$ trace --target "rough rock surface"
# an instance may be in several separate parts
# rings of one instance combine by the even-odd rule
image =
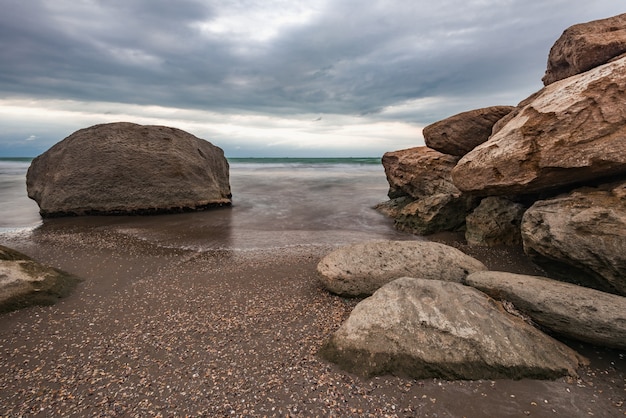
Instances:
[[[597,345],[626,350],[626,298],[624,297],[546,278],[501,272],[485,271],[470,274],[466,279],[465,283],[482,291],[495,298],[512,302],[516,308],[528,316],[536,323],[558,334]]]
[[[482,263],[457,249],[443,244],[426,241],[373,241],[341,247],[327,255],[319,262],[317,267],[322,284],[331,292],[346,296],[365,296],[370,295],[385,284],[398,278],[406,276],[445,281],[462,282],[469,273],[487,269]]]
[[[442,153],[460,157],[464,155],[480,144],[488,140],[491,135],[493,126],[496,122],[509,113],[515,108],[511,106],[494,106],[490,107],[477,109],[461,113],[431,124],[423,129],[423,135],[427,146]]]
[[[450,175],[452,168],[456,165],[458,158],[438,152],[427,147],[415,147],[415,148],[385,153],[382,161],[390,188],[388,194],[391,199],[397,201],[378,208],[383,212],[395,214],[396,227],[401,230],[405,230],[424,235],[439,231],[454,230],[464,224],[466,215],[475,207],[477,201],[474,197],[461,193],[453,184]],[[408,195],[413,200],[401,199]],[[395,207],[394,211],[389,209],[389,207]],[[400,205],[397,199],[402,200]]]
[[[43,217],[66,215],[146,213],[194,210],[230,204],[229,167],[221,149],[182,130],[161,126],[145,126],[129,123],[112,123],[94,126],[77,131],[33,160],[27,174],[28,195],[37,202]]]
[[[551,276],[616,294],[626,295],[626,181],[608,184],[595,188],[582,188],[555,198],[537,202],[526,211],[522,221],[521,230],[525,252]]]
[[[419,379],[436,377],[445,379],[556,378],[565,375],[576,375],[576,371],[583,359],[571,349],[503,310],[500,304],[476,289],[457,283],[410,278],[401,278],[384,286],[372,296],[359,303],[344,324],[333,334],[320,353],[325,358],[338,364],[348,371],[364,375],[399,374]]]
[[[80,279],[59,270],[44,266],[31,259],[27,256],[4,246],[0,246],[0,314],[10,311],[34,305],[50,305],[55,303],[58,299],[67,295],[73,289]]]
[[[521,237],[520,226],[523,215],[526,208],[521,204],[502,197],[488,197],[483,199],[476,209],[466,218],[466,228],[465,237],[468,244],[473,245],[491,246],[504,245],[518,245],[522,243]]]
[[[497,123],[491,138],[464,156],[451,173],[454,184],[462,191],[485,195],[508,195],[540,192],[608,176],[626,173],[626,107],[622,105],[626,99],[626,57],[552,84],[520,104],[517,109]]]
[[[543,78],[544,85],[548,85],[554,82],[591,69],[608,62],[612,59],[626,52],[626,13],[612,17],[575,25],[565,30],[561,36],[551,48],[546,72]]]

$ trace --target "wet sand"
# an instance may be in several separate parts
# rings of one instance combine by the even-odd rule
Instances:
[[[315,267],[320,258],[334,248],[327,244],[292,246],[280,249],[198,250],[163,246],[106,228],[93,227],[80,230],[48,229],[29,235],[8,237],[2,242],[41,261],[85,278],[72,295],[51,307],[36,307],[0,316],[0,416],[252,416],[497,417],[626,417],[626,354],[577,343],[569,343],[592,361],[590,367],[580,371],[580,379],[565,378],[554,381],[468,381],[418,380],[389,376],[364,378],[344,372],[315,355],[323,342],[345,319],[358,301],[330,295],[318,285]],[[502,249],[474,253],[491,267],[527,273],[534,269],[514,252]],[[449,235],[439,239],[454,242]]]

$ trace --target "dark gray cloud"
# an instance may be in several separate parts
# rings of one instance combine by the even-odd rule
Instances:
[[[409,0],[311,0],[304,2],[284,0],[179,0],[175,2],[164,0],[1,0],[0,27],[0,94],[4,97],[69,100],[149,105],[240,114],[260,114],[284,117],[301,114],[367,115],[385,120],[396,119],[423,126],[445,116],[472,108],[496,104],[514,104],[540,87],[549,48],[565,28],[573,24],[619,14],[622,8],[615,0],[440,0],[436,2]],[[389,107],[436,97],[431,106],[403,107],[402,111],[386,112]]]

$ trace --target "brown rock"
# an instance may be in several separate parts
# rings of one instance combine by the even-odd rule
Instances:
[[[552,277],[617,294],[626,295],[626,182],[605,185],[597,188],[582,188],[555,198],[537,202],[526,211],[522,221],[521,230],[525,252]]]
[[[475,207],[476,201],[474,197],[461,193],[451,181],[450,173],[459,158],[437,152],[427,147],[415,147],[415,148],[385,153],[382,160],[386,175],[390,186],[389,195],[395,202],[382,205],[379,209],[384,212],[396,214],[395,219],[397,228],[419,234],[428,234],[440,231],[455,230],[464,223],[467,213]],[[412,200],[398,199],[408,195]]]
[[[593,68],[604,64],[626,52],[626,13],[612,17],[575,25],[565,30],[561,36],[555,43],[550,51],[546,73],[542,79],[545,86],[554,82],[589,70]]]
[[[492,128],[495,123],[514,109],[512,106],[493,106],[469,111],[458,114],[437,122],[428,126],[423,129],[423,135],[427,146],[442,153],[460,157],[464,155],[480,144],[488,140],[492,133]]]
[[[550,379],[566,375],[575,376],[578,366],[586,361],[565,345],[549,337],[530,325],[504,311],[499,304],[480,291],[458,283],[404,277],[394,281],[381,288],[372,296],[359,303],[348,318],[323,347],[320,354],[348,371],[367,376],[385,374],[403,375],[418,379],[431,378],[455,379],[540,378]]]
[[[509,301],[519,310],[530,317],[536,323],[558,334],[597,345],[626,350],[626,297],[619,296],[571,284],[540,277],[490,271],[480,271],[468,275],[465,283],[478,289],[497,299]]]
[[[110,123],[79,130],[55,145],[43,154],[33,160],[27,174],[28,195],[37,202],[43,217],[68,215],[150,213],[200,209],[230,204],[229,167],[221,149],[182,130],[161,126],[145,126],[129,123]]]
[[[495,126],[493,136],[463,157],[452,171],[451,176],[454,183],[460,190],[482,195],[509,195],[542,192],[611,175],[626,173],[626,107],[622,105],[626,99],[626,57],[584,73],[553,83],[520,104],[516,110],[504,118]]]
[[[518,245],[522,243],[520,230],[520,226],[525,207],[521,204],[502,197],[497,197],[493,196],[484,198],[473,212],[466,217],[466,226],[465,237],[468,244],[473,245],[493,246],[502,245]]]

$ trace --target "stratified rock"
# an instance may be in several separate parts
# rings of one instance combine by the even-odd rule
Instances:
[[[428,126],[423,129],[423,135],[427,146],[442,153],[460,157],[464,155],[480,144],[488,140],[492,133],[492,128],[495,123],[514,109],[512,106],[494,106],[490,107],[472,110],[455,115],[434,123]]]
[[[454,184],[462,191],[485,195],[510,195],[540,192],[616,174],[626,174],[626,108],[623,104],[626,100],[626,57],[584,73],[553,83],[519,105],[517,109],[495,125],[492,137],[464,156],[451,173]]]
[[[457,249],[443,244],[426,241],[374,241],[341,247],[324,257],[317,266],[322,284],[331,292],[346,296],[365,296],[370,295],[385,284],[398,278],[406,276],[445,281],[462,282],[469,273],[487,269],[482,263]]]
[[[129,123],[110,123],[79,130],[55,145],[43,154],[33,160],[27,174],[28,195],[37,202],[43,217],[70,215],[148,213],[194,210],[230,204],[229,166],[221,149],[182,130],[161,126],[145,126]]]
[[[9,248],[0,245],[0,314],[33,305],[52,305],[60,298],[68,295],[80,280],[76,277],[56,269],[44,266],[25,255]]]
[[[543,78],[544,85],[584,72],[608,62],[612,59],[626,52],[626,13],[612,17],[575,25],[565,30],[561,36],[551,48],[546,72]]]
[[[518,245],[522,243],[520,230],[520,226],[525,207],[521,204],[502,197],[488,197],[483,199],[479,205],[466,219],[466,228],[465,237],[468,244],[473,245],[491,246],[504,245]]]
[[[476,288],[497,299],[511,301],[517,309],[528,316],[536,323],[547,329],[564,336],[602,346],[626,350],[626,298],[587,288],[542,277],[530,276],[502,272],[483,271],[470,274],[466,280],[466,284]]]
[[[392,200],[407,196],[411,197],[412,201],[403,200],[400,206],[397,201],[390,205],[384,205],[383,209],[389,213],[388,209],[395,207],[397,215],[395,219],[397,228],[419,234],[428,234],[440,231],[455,230],[464,224],[466,215],[474,208],[477,202],[475,198],[462,193],[453,185],[450,175],[451,170],[456,164],[459,158],[444,154],[426,147],[415,147],[415,148],[385,153],[382,161],[390,188],[388,195]]]
[[[551,276],[616,294],[626,295],[626,182],[619,182],[605,185],[597,188],[582,188],[555,198],[537,202],[526,211],[522,221],[521,230],[525,252]]]
[[[348,371],[363,375],[395,374],[420,379],[428,378],[459,379],[534,378],[549,379],[567,375],[575,376],[577,368],[584,360],[571,349],[503,310],[500,304],[476,289],[457,283],[410,278],[401,278],[384,286],[373,295],[359,303],[346,321],[331,337],[319,354]]]

